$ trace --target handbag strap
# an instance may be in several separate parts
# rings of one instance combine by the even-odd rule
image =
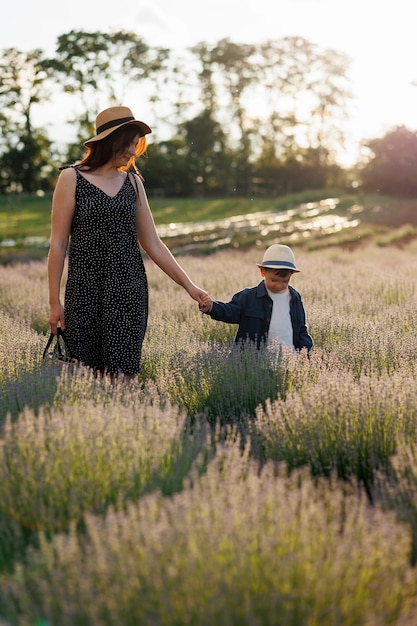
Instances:
[[[48,340],[44,350],[43,353],[42,358],[44,361],[46,357],[49,349],[55,336],[53,333],[51,333]]]
[[[56,347],[59,358],[63,356],[62,348],[60,338],[63,342],[66,349],[67,347],[67,342],[65,332],[61,327],[57,327],[57,335],[51,333],[48,340],[43,353],[43,361],[46,357],[53,341],[56,337]]]

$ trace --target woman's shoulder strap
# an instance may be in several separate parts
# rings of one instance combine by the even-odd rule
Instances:
[[[59,166],[59,171],[62,171],[69,168],[73,168],[76,171],[78,171],[78,167],[79,166],[70,164],[71,165],[64,165],[60,167]]]
[[[138,199],[139,195],[139,191],[138,182],[134,171],[131,170],[127,172],[129,179],[135,190],[136,196]]]

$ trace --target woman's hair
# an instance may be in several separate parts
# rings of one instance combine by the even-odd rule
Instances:
[[[107,163],[116,155],[123,153],[133,140],[138,134],[138,125],[128,124],[121,127],[100,141],[95,142],[88,146],[84,155],[81,160],[76,163],[77,167],[86,168],[93,170]],[[126,166],[119,168],[126,171],[133,170],[139,175],[140,173],[136,166],[135,161],[137,158],[146,152],[147,144],[146,136],[140,136],[136,146],[136,154],[129,161]]]

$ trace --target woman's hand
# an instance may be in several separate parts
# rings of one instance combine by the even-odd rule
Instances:
[[[192,298],[198,302],[199,306],[203,305],[206,298],[209,297],[207,292],[204,290],[193,284],[187,289],[187,290],[189,294]]]
[[[212,309],[213,303],[213,299],[207,294],[201,299],[203,299],[203,303],[199,305],[199,309],[204,313],[210,313]]]
[[[58,324],[64,331],[65,327],[64,309],[60,303],[50,306],[50,312],[49,321],[51,332],[55,335],[57,334],[57,330]]]

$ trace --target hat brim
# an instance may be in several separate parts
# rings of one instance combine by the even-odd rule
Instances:
[[[84,142],[84,146],[88,147],[96,142],[100,141],[108,136],[120,128],[127,125],[137,125],[141,132],[141,136],[152,133],[151,128],[145,123],[141,121],[137,120],[130,120],[128,121],[113,127],[109,128],[97,135]]]
[[[292,264],[290,263],[284,264],[280,262],[266,261],[267,262],[257,263],[255,264],[260,268],[277,269],[281,269],[290,271],[295,272],[301,272],[301,270],[297,268]]]

